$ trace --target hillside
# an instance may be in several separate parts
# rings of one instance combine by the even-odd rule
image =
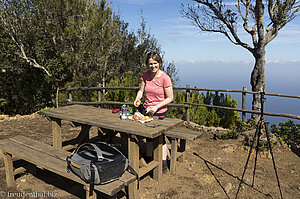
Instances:
[[[238,183],[245,165],[249,147],[243,146],[241,139],[231,140],[217,140],[213,139],[213,134],[209,133],[204,133],[200,139],[194,142],[188,144],[184,162],[178,162],[176,174],[167,173],[163,175],[163,179],[159,183],[147,176],[143,178],[140,183],[140,198],[151,199],[174,198],[174,199],[191,198],[234,198],[237,190]],[[9,188],[6,187],[3,159],[1,157],[0,162],[0,188],[1,194],[11,192],[49,192],[57,194],[57,198],[83,198],[83,192],[79,185],[43,170],[38,170],[37,175],[33,176],[30,172],[18,176],[15,187]],[[251,187],[254,161],[254,155],[250,160],[245,178],[245,183],[239,193],[239,198],[280,198],[271,157],[267,152],[259,154],[256,170],[254,187]],[[24,135],[51,145],[52,140],[50,123],[46,118],[38,117],[35,114],[27,117],[21,117],[11,120],[0,120],[0,139],[11,137],[15,135]],[[274,154],[278,173],[284,198],[299,198],[300,192],[300,158],[292,152],[289,148],[279,146],[274,149]],[[73,137],[77,134],[79,129],[71,126],[70,123],[62,122],[63,134],[63,139],[67,140]],[[96,129],[92,128],[92,134],[96,135]],[[125,198],[121,193],[118,198]],[[17,160],[16,165],[23,163]],[[194,152],[200,156],[193,155]]]

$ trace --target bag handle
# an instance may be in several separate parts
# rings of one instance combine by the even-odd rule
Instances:
[[[104,142],[99,141],[94,144],[102,144],[110,147],[116,151],[120,154],[127,160],[125,164],[125,169],[127,169],[129,164],[128,165],[128,160],[120,150],[119,150],[111,144],[109,144],[105,142]],[[103,154],[107,155],[108,154],[102,151],[102,155]]]
[[[102,144],[108,146],[113,149],[120,154],[125,157],[122,152],[121,152],[115,147],[111,144],[109,144],[105,142],[98,141],[94,143],[97,145],[98,144]],[[102,154],[109,155],[110,155],[110,154],[103,151],[102,150]]]
[[[97,161],[101,160],[99,159],[104,159],[103,154],[103,153],[95,144],[89,143],[85,143],[81,145],[76,149],[75,153],[79,153],[78,152],[82,147],[87,146],[91,146],[95,149],[97,157]]]

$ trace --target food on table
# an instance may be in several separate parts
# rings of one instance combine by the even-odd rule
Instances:
[[[136,120],[140,120],[141,118],[139,116],[135,115],[133,115],[133,119]]]
[[[132,117],[133,120],[147,121],[151,118],[149,116],[145,116],[141,113],[137,111],[137,113],[136,111]]]

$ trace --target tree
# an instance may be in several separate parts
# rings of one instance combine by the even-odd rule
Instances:
[[[150,33],[145,30],[145,24],[142,20],[141,27],[136,34],[127,30],[128,24],[124,22],[118,14],[113,13],[106,0],[20,0],[0,0],[0,97],[8,102],[5,111],[10,114],[27,114],[48,106],[53,106],[57,89],[70,85],[75,86],[94,86],[100,83],[104,85],[116,77],[122,79],[127,71],[133,71],[134,76],[146,70],[144,60],[147,52],[154,50],[160,50],[157,40]],[[171,63],[165,67],[168,72],[176,75],[175,65]]]
[[[202,31],[208,32],[219,33],[223,34],[228,40],[234,44],[242,47],[249,51],[253,56],[255,60],[254,67],[251,74],[251,78],[250,82],[252,87],[252,91],[261,92],[265,92],[265,63],[266,45],[274,39],[282,28],[296,17],[296,13],[300,11],[300,2],[296,0],[238,0],[234,6],[221,0],[193,0],[199,4],[195,5],[188,5],[185,7],[182,3],[182,15],[188,19],[197,27]],[[252,44],[248,44],[241,38],[238,26],[241,22],[242,24],[243,30],[251,36]],[[260,97],[258,94],[254,95],[253,94],[252,109],[257,111],[261,110]],[[257,122],[259,118],[257,114],[251,115]]]

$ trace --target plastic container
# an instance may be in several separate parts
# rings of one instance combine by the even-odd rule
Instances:
[[[128,113],[127,115],[128,110],[127,112],[127,106],[125,105],[123,105],[121,111],[121,120],[127,120],[127,117]]]

